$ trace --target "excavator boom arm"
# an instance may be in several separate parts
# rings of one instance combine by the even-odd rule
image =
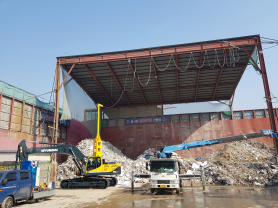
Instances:
[[[171,157],[171,154],[173,151],[184,150],[200,147],[210,145],[218,144],[222,143],[226,143],[235,141],[239,141],[249,139],[256,138],[260,137],[267,136],[274,138],[278,138],[278,134],[273,134],[271,130],[266,130],[268,129],[264,130],[260,131],[262,132],[257,132],[248,134],[244,134],[242,133],[239,135],[229,137],[225,137],[211,140],[203,140],[194,142],[179,144],[180,145],[165,146],[162,152],[158,151],[160,157],[164,158],[168,158]]]
[[[39,142],[39,144],[45,144],[52,145],[52,146],[36,148],[27,148],[26,144],[26,140],[22,140],[18,145],[18,149],[16,155],[16,160],[15,167],[17,170],[17,166],[18,162],[28,160],[28,155],[31,154],[35,154],[54,153],[72,155],[74,159],[74,161],[80,171],[81,171],[81,166],[80,161],[82,161],[85,156],[84,155],[76,146],[60,143],[59,144],[53,143]]]

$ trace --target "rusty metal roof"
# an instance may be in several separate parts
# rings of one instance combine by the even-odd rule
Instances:
[[[70,75],[96,103],[101,103],[105,106],[126,106],[181,103],[198,102],[221,100],[229,100],[232,96],[240,80],[249,61],[249,57],[246,52],[252,54],[259,39],[259,35],[255,35],[226,39],[194,43],[184,44],[115,52],[82,55],[58,57],[63,68],[68,71],[73,67]]]

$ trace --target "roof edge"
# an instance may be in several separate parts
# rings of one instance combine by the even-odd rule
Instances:
[[[63,56],[55,57],[58,58],[67,58],[82,57],[91,56],[102,55],[113,54],[130,52],[134,52],[147,50],[162,49],[172,47],[189,46],[189,45],[202,44],[216,42],[223,41],[227,41],[241,39],[253,38],[260,37],[260,36],[258,33],[257,35],[253,35],[237,37],[221,39],[205,41],[189,43],[177,44],[173,45],[161,46],[145,48],[137,49],[125,50],[121,51],[105,52],[101,53],[85,54],[77,55]]]

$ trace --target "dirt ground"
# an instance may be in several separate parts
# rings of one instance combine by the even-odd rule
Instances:
[[[195,207],[236,208],[260,208],[265,207],[278,208],[278,187],[264,188],[250,188],[234,186],[207,186],[204,192],[200,186],[187,187],[183,188],[181,193],[178,195],[173,192],[165,190],[157,192],[153,196],[150,192],[147,186],[137,187],[132,195],[130,187],[120,186],[115,187],[110,187],[104,190],[103,189],[75,190],[68,190],[56,189],[56,196],[53,197],[39,204],[28,202],[16,205],[15,207],[22,208],[32,207],[49,208],[60,208],[69,207],[73,208],[77,207],[94,208],[134,208],[132,207],[141,208],[151,207],[172,208],[186,207],[191,208]]]

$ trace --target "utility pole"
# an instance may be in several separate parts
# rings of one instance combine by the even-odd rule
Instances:
[[[59,103],[60,77],[60,61],[61,60],[57,59],[56,66],[55,84],[54,93],[54,99],[53,108],[54,112],[53,119],[53,132],[52,143],[59,143],[57,142],[58,134],[58,130],[59,112]],[[56,180],[57,167],[57,162],[56,157],[57,159],[57,153],[56,155],[55,153],[51,155],[51,165],[50,180],[51,182],[55,182]]]

